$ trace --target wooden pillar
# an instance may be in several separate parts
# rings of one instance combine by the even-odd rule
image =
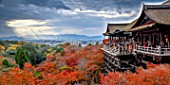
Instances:
[[[143,44],[143,36],[141,32],[140,35],[140,43]]]
[[[137,35],[138,41],[136,42],[140,43],[141,38],[139,32]]]
[[[170,43],[170,32],[168,32],[168,46]]]
[[[114,36],[112,36],[112,40],[114,40]]]
[[[112,42],[113,40],[113,35],[112,37]]]
[[[149,41],[152,42],[152,37],[150,33],[149,36]]]
[[[111,41],[111,36],[109,36],[109,40]]]
[[[110,39],[112,43],[112,36],[110,36]]]
[[[161,31],[160,36],[160,43],[163,47],[164,46],[163,39],[163,35]]]
[[[152,44],[155,44],[155,40],[154,42],[155,38],[153,34],[152,37]]]
[[[166,41],[165,39],[167,39],[165,37],[166,33],[165,32],[161,32],[162,34],[162,43],[163,47]]]

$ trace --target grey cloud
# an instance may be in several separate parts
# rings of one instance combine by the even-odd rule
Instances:
[[[0,23],[0,31],[1,29],[0,33],[0,37],[6,36],[10,36],[17,35],[14,31],[13,28],[6,26],[6,22],[1,20],[0,21],[1,25]]]
[[[3,13],[0,13],[0,17],[8,19],[30,19],[28,18],[35,19],[49,19],[55,17],[60,17],[64,16],[54,12],[59,9],[66,9],[64,10],[72,9],[71,11],[75,10],[73,9],[87,10],[104,11],[112,11],[116,10],[117,13],[121,14],[131,12],[132,10],[136,10],[138,13],[139,7],[140,2],[141,4],[141,0],[140,1],[136,0],[118,0],[120,1],[114,0],[105,0],[107,1],[99,0],[2,0],[4,7],[0,7],[0,11]],[[154,1],[163,1],[161,0],[151,0]],[[144,0],[147,1],[151,1],[149,0]]]
[[[60,9],[71,9],[69,7],[65,6],[65,4],[60,0],[25,0],[26,2],[26,4],[32,4],[43,7],[46,7]]]
[[[19,4],[24,3],[24,0],[1,0],[1,4],[2,4],[7,7],[17,7]]]
[[[11,28],[7,26],[5,22],[8,21],[18,19],[25,19],[46,20],[51,20],[54,22],[46,24],[54,27],[53,31],[56,31],[63,32],[63,30],[59,28],[61,27],[66,30],[67,29],[79,30],[78,33],[90,34],[88,30],[96,29],[93,31],[95,31],[95,35],[97,34],[101,34],[101,31],[96,31],[97,27],[98,29],[103,30],[105,29],[105,24],[108,22],[116,22],[129,21],[135,18],[139,12],[140,8],[140,4],[144,2],[156,2],[165,1],[163,0],[1,0],[0,9],[0,16],[1,20],[0,27],[0,35],[3,36],[12,35],[16,35],[15,31]],[[130,16],[125,16],[122,14],[126,14]],[[108,15],[114,17],[109,17],[107,18]],[[80,31],[83,30],[85,31]]]
[[[0,18],[5,20],[18,19],[23,19],[32,18],[32,14],[31,16],[27,16],[23,15],[24,11],[20,10],[21,9],[19,5],[24,2],[22,1],[24,0],[2,0],[2,5],[4,6],[0,7]]]

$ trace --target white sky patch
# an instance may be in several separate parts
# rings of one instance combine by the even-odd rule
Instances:
[[[7,22],[7,26],[8,26],[14,29],[14,31],[19,35],[17,36],[21,36],[23,37],[27,35],[33,35],[37,36],[43,34],[49,35],[51,34],[55,34],[53,33],[57,34],[56,32],[51,29],[55,28],[52,26],[48,26],[47,24],[52,21],[48,20],[43,21],[35,20],[12,20]]]
[[[59,9],[61,10],[57,10],[58,13],[64,15],[65,16],[74,15],[78,14],[76,12],[69,10]]]
[[[104,32],[105,31],[105,27],[101,28],[102,29],[98,28],[82,28],[84,29],[80,28],[75,28],[69,27],[65,26],[67,27],[55,26],[58,28],[53,28],[52,30],[56,32],[58,33],[56,34],[77,34],[84,35],[93,36],[97,36]]]
[[[97,36],[104,32],[105,31],[105,27],[99,28],[85,28],[81,29],[83,28],[79,28],[65,27],[58,27],[61,29],[54,29],[56,28],[52,29],[58,32],[58,34],[77,34],[84,35],[93,36]]]
[[[84,31],[83,30],[81,34],[85,35],[94,36],[98,36],[100,32],[101,33],[104,33],[105,31],[105,27],[101,27],[103,28],[85,28]]]
[[[75,17],[78,16],[83,15],[90,16],[94,16],[102,18],[112,18],[127,17],[131,17],[137,15],[136,11],[132,10],[129,11],[128,9],[129,12],[123,12],[123,11],[120,13],[117,11],[113,9],[111,10],[103,10],[99,11],[93,10],[82,10],[78,8],[77,8],[73,10],[58,9],[60,10],[55,9],[57,10],[52,9],[54,10],[54,13],[55,11],[58,15],[59,14],[63,16],[71,16],[75,15]]]
[[[17,36],[22,36],[23,37],[27,35],[44,35],[42,34],[47,35],[51,35],[52,34],[53,36],[54,33],[58,34],[50,29],[53,29],[53,27],[45,26],[41,26],[39,27],[20,27],[14,28],[14,31],[19,35]]]
[[[131,11],[127,13],[125,12],[126,13],[121,12],[123,13],[118,13],[118,12],[114,10],[102,11],[89,10],[85,10],[75,9],[74,11],[78,13],[84,13],[90,16],[96,16],[105,18],[109,18],[122,17],[130,17],[135,15],[137,13],[135,11]]]
[[[43,21],[33,20],[10,20],[12,21],[8,21],[7,24],[9,27],[27,27],[37,25],[43,25],[47,23],[48,22]]]
[[[59,27],[60,29],[56,29],[56,32],[58,30],[59,34],[78,34],[82,32],[84,30],[82,29],[77,28],[65,27]]]

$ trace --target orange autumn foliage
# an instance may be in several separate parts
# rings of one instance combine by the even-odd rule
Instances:
[[[111,72],[106,76],[105,77],[102,73],[102,68],[104,60],[104,56],[102,51],[100,50],[101,46],[89,46],[79,49],[75,47],[66,46],[64,47],[65,51],[64,54],[60,55],[57,53],[49,55],[46,60],[39,64],[35,66],[33,66],[29,63],[25,63],[24,68],[23,70],[20,69],[16,67],[11,69],[6,72],[4,72],[0,71],[0,85],[72,85],[76,84],[85,85],[93,85],[97,84],[106,85],[166,85],[170,84],[170,66],[168,65],[161,65],[163,64],[157,65],[149,63],[147,65],[148,69],[138,68],[136,72],[136,73],[127,72],[123,73],[117,72],[113,73]]]
[[[112,73],[108,73],[108,76],[104,76],[102,73],[100,77],[102,79],[100,80],[102,85],[170,85],[170,66],[168,65],[154,65],[154,68],[153,65],[154,64],[150,65],[148,66],[152,66],[151,67],[145,70],[146,69],[137,69],[137,73],[122,73],[118,72]]]
[[[102,43],[105,44],[110,41],[108,40],[110,39],[103,39]]]
[[[35,68],[30,65],[32,64],[25,64],[25,66],[26,66],[24,70],[22,70],[19,68],[13,68],[8,72],[3,72],[1,76],[0,77],[0,85],[31,85],[35,84],[35,79],[34,74],[32,70],[33,69]]]
[[[99,76],[99,72],[96,76],[96,71],[100,70],[101,66],[103,62],[103,54],[100,49],[99,51],[100,46],[96,47],[97,46],[89,46],[78,50],[77,48],[72,48],[74,47],[68,48],[70,47],[65,47],[67,50],[63,55],[53,54],[46,57],[47,59],[38,65],[35,66],[35,67],[28,63],[25,63],[24,69],[22,70],[18,68],[13,68],[10,70],[6,72],[2,72],[0,75],[0,85],[24,85],[68,85],[72,85],[76,83],[87,85],[91,83],[92,82],[91,78],[95,78]],[[63,66],[67,67],[63,69],[60,68]]]

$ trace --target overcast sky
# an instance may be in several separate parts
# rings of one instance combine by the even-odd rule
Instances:
[[[0,0],[0,37],[11,36],[16,36],[35,35],[39,35],[44,34],[48,35],[50,34],[54,35],[61,34],[78,34],[91,36],[100,35],[105,31],[107,22],[108,23],[118,23],[129,22],[136,18],[139,15],[141,7],[141,4],[159,4],[165,1],[166,0]]]

